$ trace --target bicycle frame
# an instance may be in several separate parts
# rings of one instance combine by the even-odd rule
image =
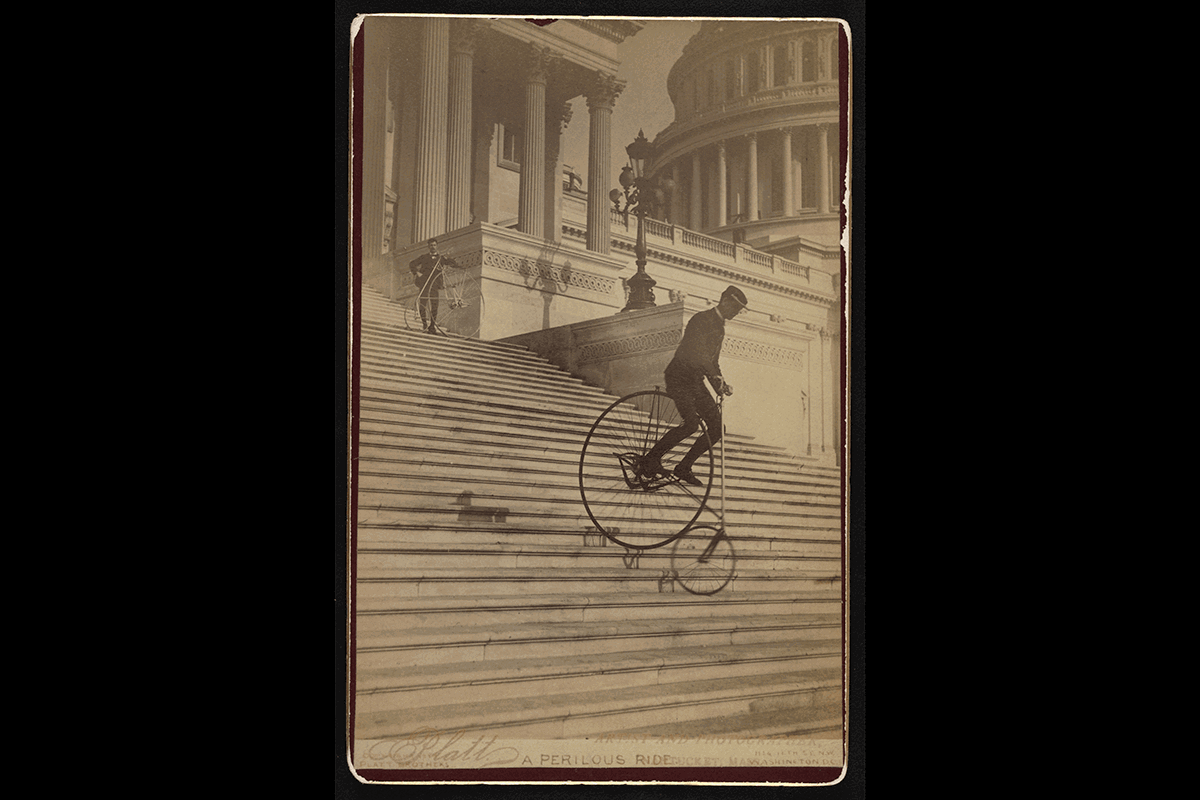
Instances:
[[[678,564],[676,550],[672,550],[672,571],[675,581],[691,594],[712,595],[722,590],[736,576],[736,559],[735,550],[725,524],[725,447],[724,394],[718,390],[718,405],[721,428],[720,446],[719,509],[708,508],[718,519],[717,525],[690,525],[676,541],[675,548],[688,541],[688,536],[707,538],[699,551],[685,552]]]
[[[721,420],[722,434],[719,441],[720,481],[719,488],[720,510],[716,511],[705,505],[706,509],[717,517],[720,531],[724,532],[725,508],[725,474],[724,451],[725,443],[724,394],[718,392],[717,402],[718,408],[718,416]],[[618,456],[620,461],[627,485],[631,488],[640,488],[646,491],[655,491],[670,484],[681,484],[680,480],[673,475],[667,475],[648,480],[638,480],[632,461],[623,456]],[[687,493],[696,496],[685,486],[680,487]]]
[[[725,467],[724,454],[726,429],[724,415],[724,403],[725,395],[721,392],[717,392],[718,415],[721,425],[721,437],[719,441],[719,465],[720,469],[719,482],[719,511],[715,511],[710,508],[708,510],[716,516],[719,522],[719,530],[724,532],[725,524]]]
[[[472,307],[478,303],[478,318],[463,316],[463,322],[467,324],[461,329],[456,329],[452,322],[449,328],[437,322],[439,332],[470,339],[474,337],[482,324],[484,299],[478,280],[470,274],[470,269],[461,265],[447,266],[446,261],[453,258],[447,253],[440,253],[423,281],[418,273],[413,275],[414,295],[405,302],[414,315],[413,324],[419,316],[424,329],[427,311],[433,302],[437,302],[442,312],[442,319],[454,318],[456,313],[465,315],[472,312]],[[430,291],[436,285],[436,291]]]
[[[677,413],[677,405],[658,387],[622,396],[602,412],[585,437],[579,464],[579,485],[586,512],[596,528],[611,541],[634,554],[670,545],[670,571],[676,582],[693,595],[712,595],[726,586],[736,575],[736,554],[725,526],[727,482],[724,467],[724,394],[717,392],[721,449],[708,447],[704,454],[706,474],[697,491],[672,470],[667,472],[658,461],[646,462],[647,451],[680,421],[664,419],[659,409]],[[721,458],[719,486],[713,487],[712,462]],[[717,518],[717,523],[697,521],[705,509]],[[663,499],[642,498],[661,493]],[[712,497],[716,487],[719,501]]]
[[[724,459],[725,437],[724,403],[725,395],[718,391],[717,396],[718,413],[721,423],[721,437],[719,441],[719,511],[705,505],[705,509],[717,517],[718,523],[716,527],[717,535],[712,537],[708,545],[699,558],[700,561],[706,561],[710,557],[721,540],[729,538],[726,531],[725,520],[725,463]],[[673,476],[664,481],[663,485],[669,482],[680,482]],[[712,527],[693,524],[688,528],[705,527]]]

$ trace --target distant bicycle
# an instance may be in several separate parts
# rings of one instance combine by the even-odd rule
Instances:
[[[671,471],[646,471],[646,455],[666,431],[682,423],[673,399],[658,389],[629,394],[612,403],[594,422],[584,442],[579,463],[579,487],[586,512],[599,531],[616,544],[635,551],[645,551],[673,544],[670,569],[674,578],[689,593],[711,596],[726,586],[735,574],[736,555],[724,523],[724,435],[720,441],[719,510],[708,506],[714,475],[714,458],[711,446],[693,466],[693,474],[702,481],[699,487],[682,482]],[[716,525],[694,525],[702,512],[706,509],[716,517]],[[684,449],[708,433],[702,420],[697,434],[676,447]],[[723,396],[717,399],[723,413]]]
[[[470,268],[458,267],[446,269],[440,261],[430,273],[424,282],[415,283],[415,293],[403,301],[405,327],[411,331],[422,331],[428,327],[422,322],[429,314],[430,303],[426,300],[426,315],[422,315],[420,305],[429,288],[438,286],[440,281],[440,291],[435,292],[438,303],[435,325],[438,331],[447,335],[468,338],[477,338],[484,317],[485,305],[479,282],[471,273]]]

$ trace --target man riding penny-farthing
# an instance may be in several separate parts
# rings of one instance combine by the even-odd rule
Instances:
[[[581,494],[588,515],[605,537],[631,550],[647,550],[674,543],[672,562],[675,576],[688,592],[711,594],[723,587],[733,575],[733,552],[724,527],[724,470],[721,458],[720,510],[708,509],[720,519],[718,527],[692,525],[706,507],[713,483],[713,447],[723,440],[721,401],[734,391],[722,376],[719,361],[726,323],[747,308],[746,296],[732,285],[723,292],[719,304],[690,318],[674,357],[664,372],[665,390],[638,392],[619,399],[601,414],[590,431],[581,454],[579,478]],[[682,457],[668,470],[662,461],[683,445],[688,446]],[[708,382],[717,394],[715,401],[704,383]]]

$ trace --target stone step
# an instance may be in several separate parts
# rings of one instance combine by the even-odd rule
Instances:
[[[464,387],[468,391],[477,391],[482,387],[497,391],[505,391],[523,399],[547,395],[557,397],[565,404],[569,402],[586,404],[589,408],[603,408],[615,398],[597,387],[588,386],[564,373],[549,375],[527,374],[511,374],[494,366],[479,365],[475,368],[462,364],[434,362],[428,363],[410,361],[398,364],[363,363],[360,373],[364,381],[370,379],[383,382],[390,381],[407,384],[419,381],[447,388]]]
[[[453,505],[462,512],[463,521],[480,522],[478,508],[500,508],[533,510],[531,503],[542,502],[581,506],[568,511],[582,513],[582,496],[577,481],[567,482],[562,475],[542,474],[538,471],[512,469],[505,478],[500,477],[502,465],[481,466],[455,474],[444,467],[422,466],[428,474],[415,474],[411,472],[381,473],[368,468],[360,470],[358,483],[360,492],[370,496],[359,507],[405,505],[401,498],[413,498],[410,507]],[[811,491],[764,491],[760,487],[740,481],[727,480],[724,492],[724,507],[727,513],[735,515],[745,524],[768,521],[781,524],[800,515],[807,519],[818,518],[827,522],[826,527],[838,528],[840,524],[840,506],[835,497]],[[711,524],[721,506],[720,486],[713,486],[707,502],[709,513],[701,519]],[[682,498],[677,505],[694,510],[698,498],[663,489],[662,497]],[[621,502],[615,498],[589,496],[589,503],[595,502],[594,509],[603,506],[602,501]],[[366,466],[375,466],[375,462],[366,462]]]
[[[494,544],[480,547],[460,544],[428,546],[410,544],[360,545],[356,564],[360,575],[386,577],[394,570],[447,567],[457,569],[540,569],[615,568],[633,560],[634,555],[618,547],[599,547],[581,548],[577,546]],[[841,543],[793,544],[792,549],[760,550],[745,542],[738,542],[736,571],[740,573],[757,572],[805,571],[811,567],[840,563]],[[637,568],[645,570],[672,570],[671,546],[637,552]]]
[[[555,547],[587,550],[614,551],[625,556],[624,547],[600,535],[591,524],[585,530],[548,528],[542,529],[511,528],[461,522],[438,527],[415,523],[383,526],[360,524],[355,543],[357,547],[368,549],[393,546],[437,548],[447,546],[486,548],[493,545],[510,545],[530,548]],[[841,531],[835,525],[824,528],[798,529],[783,529],[766,536],[760,528],[730,530],[738,555],[765,557],[774,552],[788,553],[813,546],[829,548],[841,545]],[[670,551],[670,544],[661,549]]]
[[[555,375],[568,381],[570,385],[589,392],[589,396],[605,398],[609,403],[615,398],[587,384],[545,361],[541,360],[544,371],[539,371],[543,377],[551,377]],[[437,343],[441,346],[434,354],[425,354],[423,350],[421,356],[427,361],[439,363],[440,367],[433,372],[446,372],[445,366],[456,367],[455,363],[443,361],[444,357],[453,357],[457,352],[452,344]],[[522,372],[522,367],[501,362],[492,372],[487,372],[486,360],[480,360],[473,366],[484,366],[486,375],[501,372],[511,373],[515,370],[518,374]],[[395,358],[384,355],[386,348],[381,354],[378,348],[372,348],[370,354],[378,354],[381,360],[378,365],[390,365],[394,368],[397,362]],[[390,373],[405,379],[413,378],[413,375],[403,370],[393,368]],[[364,363],[365,372],[378,366],[365,356]],[[423,344],[429,337],[414,337],[414,341]],[[451,369],[451,372],[462,372],[462,369]],[[539,360],[541,356],[529,356]]]
[[[487,369],[506,374],[525,377],[558,378],[585,385],[582,379],[571,375],[559,367],[533,353],[509,354],[482,351],[474,347],[443,349],[419,346],[417,341],[399,340],[395,337],[377,334],[368,329],[364,331],[359,350],[361,362],[364,366],[377,366],[387,368],[405,365],[431,365],[460,367],[470,371],[490,374]]]
[[[405,541],[404,536],[388,537],[387,530],[471,531],[497,537],[490,541],[543,544],[577,544],[582,536],[584,546],[622,547],[598,535],[595,524],[584,512],[581,503],[576,507],[568,503],[530,507],[486,502],[486,498],[473,498],[473,505],[466,507],[444,501],[436,505],[389,503],[396,498],[386,497],[373,506],[361,506],[356,509],[356,523],[369,533],[363,544]],[[727,530],[732,540],[745,546],[772,549],[786,549],[794,544],[837,541],[841,534],[841,520],[824,516],[775,518],[739,516],[734,512],[726,514]],[[660,527],[634,521],[623,527],[626,535],[647,534],[654,537],[645,544],[673,536],[682,522],[681,518],[676,525]],[[718,523],[714,515],[702,512],[694,525],[712,526]],[[444,539],[430,536],[434,544],[459,540],[454,536]],[[615,525],[619,539],[623,525]]]
[[[760,729],[791,735],[840,735],[843,596],[841,578],[841,472],[737,430],[727,431],[725,488],[728,525],[738,554],[737,577],[713,598],[687,594],[670,575],[670,546],[637,554],[598,536],[577,492],[579,450],[594,421],[616,399],[519,345],[437,337],[404,330],[401,307],[365,286],[360,307],[358,423],[355,583],[356,732],[359,737],[393,736],[431,727],[447,731],[498,731],[520,738],[574,738],[608,732],[680,731],[698,723],[704,731]]]
[[[419,404],[408,402],[412,399],[373,394],[369,390],[364,393],[359,417],[363,436],[375,437],[375,441],[402,444],[410,438],[420,438],[427,445],[450,452],[468,444],[486,444],[513,457],[542,451],[577,460],[594,420],[571,411],[555,410],[553,406],[538,408],[494,401],[481,402],[478,398],[431,398]],[[783,452],[767,450],[748,437],[729,433],[723,448],[728,463],[774,472],[803,473],[808,480],[819,481],[831,486],[840,486],[840,477],[816,470],[811,462]],[[722,448],[719,443],[713,453],[715,462],[720,460]],[[605,443],[597,438],[593,443],[600,447]]]
[[[469,702],[422,708],[419,714],[401,715],[388,711],[355,715],[357,739],[391,738],[412,735],[423,729],[463,732],[494,731],[506,739],[577,739],[630,728],[652,718],[659,725],[675,725],[701,719],[747,714],[753,705],[770,702],[778,708],[824,705],[841,696],[841,668],[743,676],[734,681],[724,677],[656,685],[632,686],[482,702]]]
[[[357,457],[361,473],[368,468],[377,474],[405,474],[407,470],[419,469],[423,474],[452,473],[456,469],[467,464],[483,469],[490,468],[562,483],[578,482],[581,442],[559,441],[549,437],[540,441],[528,436],[519,436],[513,430],[455,428],[452,422],[435,432],[414,420],[414,427],[406,432],[379,432],[369,429],[361,432]],[[790,465],[772,467],[751,456],[736,456],[731,447],[726,449],[726,486],[740,485],[746,490],[776,494],[805,493],[840,498],[841,484],[809,474],[805,469]],[[664,468],[670,469],[687,450],[682,444],[664,458]],[[720,476],[721,456],[718,452],[713,459],[714,478]],[[707,474],[708,464],[706,460],[697,465],[698,474]]]
[[[642,569],[639,556],[635,567],[552,569],[486,569],[445,567],[361,573],[357,574],[357,594],[360,599],[375,597],[461,597],[474,595],[505,596],[558,592],[566,596],[622,595],[661,592],[683,595],[685,590],[675,584],[670,574],[660,565],[658,569]],[[800,592],[832,589],[841,586],[841,563],[812,561],[801,571],[774,571],[737,568],[734,579],[714,598],[735,598],[744,593],[791,591]]]
[[[439,431],[450,431],[441,435],[445,446],[456,444],[457,437],[473,433],[512,440],[525,437],[566,447],[577,456],[595,420],[594,416],[572,407],[564,408],[555,402],[527,403],[510,402],[479,391],[441,394],[423,393],[419,386],[381,389],[369,385],[364,388],[360,400],[360,419],[371,431],[383,435],[427,431],[436,438]],[[841,481],[840,473],[817,465],[803,457],[791,454],[781,448],[772,448],[757,442],[751,437],[732,431],[726,435],[726,457],[732,461],[751,460],[766,469],[804,470],[807,476],[833,483]]]
[[[466,352],[491,353],[501,357],[526,358],[533,360],[543,360],[526,347],[508,342],[433,336],[423,332],[407,330],[404,323],[402,306],[385,300],[383,304],[364,302],[362,312],[358,315],[364,335],[368,329],[374,328],[383,335],[389,336],[398,341],[406,341],[415,347]]]
[[[556,547],[568,550],[621,550],[626,546],[602,536],[590,519],[571,516],[566,512],[541,514],[538,525],[527,524],[527,516],[540,513],[538,509],[490,502],[488,497],[473,497],[471,506],[406,507],[412,513],[403,516],[394,506],[358,508],[360,533],[355,543],[357,547],[372,548],[396,546],[433,548],[509,546],[536,549]],[[815,546],[831,547],[841,544],[839,520],[821,517],[810,519],[726,511],[726,531],[739,554],[787,553]],[[662,540],[677,538],[682,518],[671,527],[664,523],[648,525],[635,521],[611,531],[617,539],[643,546],[631,549],[650,551],[670,550],[670,545]],[[720,524],[714,514],[702,513],[693,525],[702,529],[690,536],[712,536],[712,529]],[[621,536],[622,532],[629,535],[645,534],[652,538],[634,541]]]
[[[360,546],[424,543],[432,547],[499,542],[505,544],[536,546],[565,545],[574,549],[616,547],[625,545],[591,536],[599,533],[593,520],[583,514],[581,503],[518,503],[492,496],[474,496],[470,506],[458,504],[451,498],[427,505],[399,502],[406,499],[388,495],[371,505],[358,508],[358,523],[371,529],[370,538],[358,540]],[[840,520],[828,516],[774,513],[767,510],[749,511],[727,506],[725,517],[726,531],[739,550],[788,550],[812,544],[837,545],[840,537]],[[630,549],[664,548],[662,540],[674,538],[687,520],[681,511],[669,522],[599,518],[619,541],[636,546]],[[461,538],[398,534],[390,537],[383,533],[384,528],[409,531],[423,527],[440,530],[452,529],[456,526],[481,534],[469,542]],[[720,524],[714,513],[706,512],[697,517],[693,527],[714,527]],[[552,536],[540,536],[541,531],[550,531]],[[700,535],[711,536],[711,529]],[[573,534],[564,537],[562,530]]]
[[[569,393],[569,386],[561,392],[552,387],[523,390],[460,377],[453,374],[414,374],[404,378],[390,376],[382,378],[365,371],[360,380],[360,398],[364,400],[397,402],[402,405],[419,405],[441,409],[456,401],[461,404],[469,404],[473,410],[496,409],[505,414],[517,416],[533,414],[585,426],[585,433],[605,406],[587,402],[587,397],[564,400],[563,393]]]
[[[449,365],[465,365],[471,367],[493,363],[502,364],[505,368],[521,370],[527,373],[567,374],[540,355],[520,346],[504,343],[431,336],[424,333],[415,333],[365,320],[358,343],[361,363],[385,363],[396,358],[436,361]]]
[[[357,511],[358,524],[380,527],[409,526],[451,527],[455,525],[473,525],[477,530],[501,533],[507,530],[531,533],[543,529],[558,531],[573,529],[581,533],[594,532],[595,524],[581,509],[566,503],[558,505],[544,504],[539,507],[524,507],[510,504],[489,506],[480,501],[464,514],[461,507],[447,503],[437,505],[376,505],[360,507]],[[794,515],[786,519],[761,517],[743,525],[735,515],[726,514],[727,530],[735,544],[749,537],[778,543],[777,547],[786,547],[789,542],[829,541],[838,529],[838,522],[827,517]],[[663,547],[656,542],[673,537],[683,518],[672,525],[638,521],[627,521],[615,526],[617,535],[643,549]],[[715,520],[703,513],[696,524],[711,526]]]
[[[663,741],[688,741],[709,742],[725,738],[736,739],[740,738],[757,739],[767,737],[794,739],[836,739],[839,746],[843,737],[843,702],[825,699],[817,704],[790,705],[723,717],[706,718],[679,723],[648,725],[624,730],[607,732],[602,738],[618,741],[624,740],[652,743]],[[751,703],[760,707],[769,703]]]
[[[790,614],[744,616],[735,618],[679,617],[665,622],[658,619],[554,623],[522,623],[497,620],[493,625],[478,623],[450,628],[414,628],[399,624],[391,628],[380,628],[358,634],[356,651],[360,669],[400,665],[445,664],[516,658],[539,659],[570,655],[606,654],[676,647],[700,647],[803,640],[836,636],[842,618],[837,614]]]
[[[477,498],[500,495],[525,498],[568,497],[577,502],[582,500],[577,472],[568,470],[570,462],[535,459],[523,460],[514,464],[510,458],[486,452],[464,453],[430,461],[405,461],[383,465],[371,458],[375,451],[365,447],[360,450],[358,481],[360,491],[413,491],[443,493],[456,488]],[[744,508],[760,511],[786,512],[822,508],[841,514],[841,498],[824,487],[816,487],[797,481],[791,484],[779,481],[767,487],[731,469],[725,480],[725,503],[728,510]],[[719,477],[715,477],[709,502],[715,508],[720,497]]]
[[[406,351],[428,359],[437,359],[445,356],[458,357],[462,360],[472,359],[476,363],[487,365],[492,358],[497,370],[517,370],[539,368],[540,373],[558,376],[574,384],[580,384],[590,392],[598,392],[536,354],[523,347],[504,343],[493,343],[465,342],[394,330],[381,325],[381,331],[387,334],[389,342],[403,341],[409,345]],[[391,303],[384,297],[372,298],[375,306],[399,310],[399,306]],[[840,478],[840,469],[812,465],[811,468]],[[502,346],[502,352],[496,356],[482,344]],[[617,398],[604,394],[594,394],[605,399],[604,407]],[[759,447],[772,448],[769,444],[759,442]],[[729,436],[736,436],[737,432],[730,432]],[[778,451],[785,452],[783,448],[773,448]]]
[[[420,520],[443,523],[455,520],[483,524],[501,523],[511,527],[536,526],[549,520],[562,520],[553,524],[584,529],[592,525],[578,492],[545,486],[540,493],[529,488],[506,487],[485,493],[480,485],[464,483],[465,488],[457,491],[423,489],[414,483],[411,488],[383,489],[361,485],[358,492],[359,522],[379,524],[414,522],[411,513],[426,514]],[[725,520],[729,529],[757,527],[776,535],[780,529],[795,526],[832,528],[840,525],[840,507],[827,504],[785,502],[768,506],[740,501],[727,493],[725,504]],[[630,534],[638,526],[633,519],[621,517],[624,506],[620,497],[589,499],[589,506],[598,519],[605,521],[603,514],[611,513],[619,528],[621,519],[627,519]],[[695,499],[672,492],[657,498],[657,508],[682,520],[697,508]],[[711,495],[707,507],[715,513],[720,507],[720,501]],[[715,518],[703,513],[697,523],[711,523]]]
[[[419,435],[385,437],[365,432],[357,456],[357,477],[360,484],[402,489],[407,481],[455,482],[464,487],[466,483],[512,487],[518,491],[523,487],[579,490],[579,455],[564,448],[530,446],[517,455],[511,448],[502,448],[485,441],[460,439],[451,448]],[[751,461],[728,459],[724,479],[726,499],[750,500],[783,505],[841,505],[841,487],[807,476],[802,472],[766,471],[755,468]],[[720,497],[721,467],[717,457],[712,468],[712,493]],[[695,467],[697,475],[708,476],[708,464],[702,462]],[[664,468],[669,470],[675,462],[673,453],[664,458]],[[590,467],[586,475],[594,475]]]
[[[513,461],[531,459],[552,459],[559,463],[578,463],[584,442],[584,435],[543,426],[532,420],[522,425],[480,413],[477,420],[474,416],[423,411],[410,414],[406,422],[369,416],[360,419],[360,439],[363,445],[377,445],[383,448],[408,448],[441,456],[443,461],[459,454],[485,453]],[[742,441],[733,440],[723,448],[728,475],[744,473],[770,485],[773,481],[798,479],[805,484],[824,487],[833,493],[841,493],[840,479],[815,473],[802,462],[777,458],[764,453]],[[666,458],[666,464],[686,452],[685,443],[677,446]],[[720,465],[722,449],[719,445],[713,455],[714,465]],[[390,456],[386,450],[377,454],[383,458]]]
[[[842,642],[837,638],[808,640],[797,642],[675,648],[612,654],[601,658],[577,654],[541,659],[515,659],[420,666],[401,666],[359,670],[356,691],[357,710],[368,714],[385,710],[418,713],[428,707],[610,689],[616,691],[658,684],[662,685],[721,677],[731,679],[775,673],[823,670],[837,666],[842,657]]]
[[[449,627],[496,619],[508,622],[546,622],[565,623],[610,622],[637,619],[669,620],[679,617],[727,618],[753,613],[841,613],[842,603],[840,591],[832,590],[803,592],[749,592],[736,595],[695,596],[690,594],[628,593],[619,596],[546,594],[513,596],[481,596],[414,598],[387,596],[356,597],[356,631],[370,631],[380,627]]]
[[[520,384],[491,377],[477,377],[443,368],[439,370],[413,371],[403,373],[364,369],[362,375],[360,400],[370,402],[369,408],[407,412],[417,409],[447,417],[463,416],[468,418],[482,410],[494,409],[504,416],[522,419],[543,420],[556,424],[552,429],[573,432],[576,427],[582,427],[582,435],[586,435],[593,422],[612,400],[609,395],[585,395],[586,388],[555,381]]]

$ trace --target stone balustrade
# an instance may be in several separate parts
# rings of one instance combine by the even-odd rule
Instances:
[[[685,253],[743,268],[757,274],[771,274],[788,283],[798,280],[811,289],[832,294],[834,289],[830,275],[818,270],[814,276],[810,266],[694,231],[687,228],[647,217],[645,221],[648,249],[658,244]],[[627,215],[614,208],[609,208],[614,248],[618,250],[632,250],[632,243],[636,237],[636,216],[631,213]],[[569,223],[564,223],[564,234],[579,233],[578,229]],[[838,271],[836,263],[828,272]],[[655,261],[652,251],[650,261]]]

